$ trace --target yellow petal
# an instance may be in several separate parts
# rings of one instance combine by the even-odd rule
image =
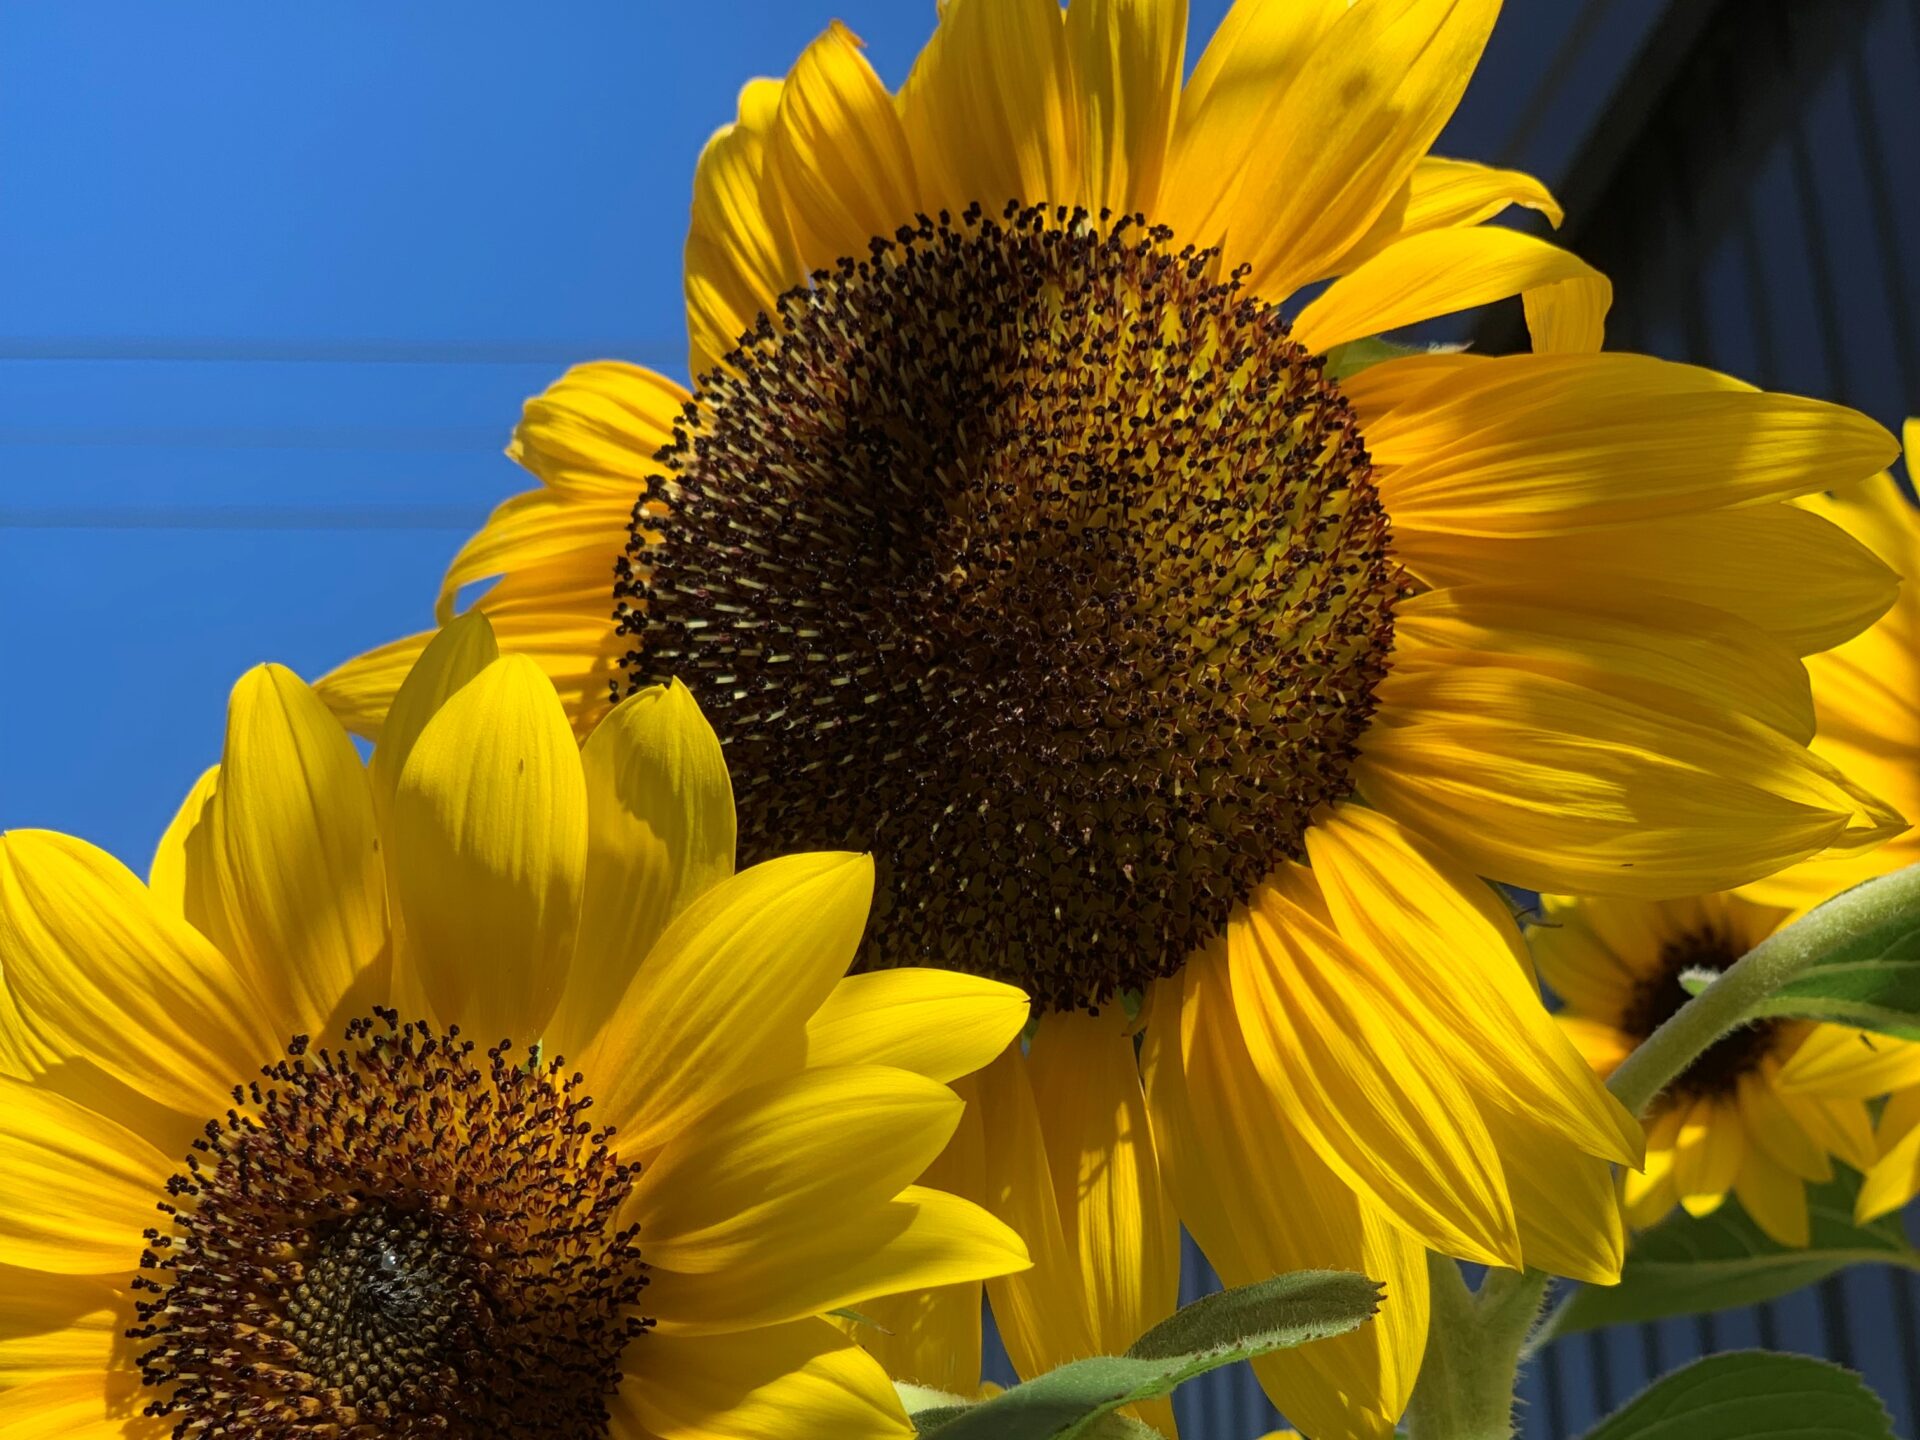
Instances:
[[[146,1243],[143,1232],[159,1223],[158,1207],[175,1166],[146,1140],[118,1124],[40,1086],[0,1076],[0,1169],[7,1177],[9,1202],[0,1209],[0,1264],[74,1275],[134,1272]]]
[[[1158,985],[1142,1052],[1151,1110],[1167,1179],[1188,1227],[1227,1284],[1244,1284],[1293,1270],[1336,1267],[1382,1280],[1386,1297],[1377,1319],[1354,1332],[1256,1362],[1256,1372],[1268,1394],[1313,1435],[1331,1440],[1383,1440],[1392,1434],[1418,1374],[1428,1329],[1426,1249],[1334,1174],[1295,1131],[1290,1113],[1261,1079],[1240,1035],[1223,944],[1218,942],[1177,976]]]
[[[1782,1091],[1776,1088],[1775,1095],[1804,1132],[1825,1151],[1863,1173],[1873,1166],[1879,1153],[1874,1137],[1871,1119],[1864,1103],[1857,1100],[1839,1100]]]
[[[922,51],[900,93],[899,103],[923,190],[923,204],[959,211],[975,200],[996,217],[1006,201],[1073,204],[1081,201],[1080,123],[1062,9],[1056,0],[947,0],[935,32]]]
[[[1502,539],[1395,532],[1395,549],[1426,583],[1437,588],[1493,581],[1584,596],[1598,606],[1651,603],[1669,598],[1727,612],[1771,635],[1796,654],[1806,655],[1839,644],[1883,615],[1898,591],[1898,579],[1840,528],[1791,505],[1773,504],[1699,515],[1689,515],[1572,535]],[[1386,364],[1355,377],[1366,380]]]
[[[1770,1074],[1755,1071],[1741,1077],[1739,1091],[1741,1117],[1749,1138],[1773,1163],[1806,1180],[1824,1182],[1832,1178],[1833,1171],[1826,1151],[1804,1130],[1773,1090],[1778,1077],[1776,1070]]]
[[[862,1212],[898,1193],[938,1155],[959,1123],[963,1104],[948,1088],[905,1071],[882,1066],[848,1066],[805,1070],[730,1095],[702,1114],[695,1125],[672,1140],[644,1170],[631,1197],[630,1214],[642,1227],[649,1267],[697,1275],[770,1261],[815,1233],[853,1224]]]
[[[500,652],[532,658],[557,689],[581,739],[610,707],[609,688],[623,688],[622,657],[632,646],[611,618],[611,555],[593,557],[590,566],[579,555],[537,564],[505,576],[474,605],[491,623]],[[340,666],[315,685],[316,692],[351,731],[376,740],[396,694],[435,635],[425,632],[393,641]]]
[[[177,915],[167,913],[116,859],[85,843],[53,832],[15,831],[0,836],[0,965],[23,1025],[48,1052],[89,1060],[142,1095],[184,1114],[202,1116],[224,1112],[232,1085],[284,1050],[288,1037],[275,1033],[270,1006],[249,971],[238,966]]]
[[[431,638],[399,686],[381,726],[367,775],[382,831],[390,828],[393,795],[408,757],[424,728],[450,697],[499,658],[499,648],[485,614],[474,610],[453,620]]]
[[[401,925],[397,986],[415,986],[441,1024],[458,1023],[488,1044],[509,1036],[526,1045],[540,1036],[564,985],[578,918],[586,848],[586,802],[579,753],[550,681],[524,656],[498,660],[448,698],[419,735],[400,776],[394,799],[389,876]]]
[[[1403,188],[1404,193],[1382,213],[1365,236],[1339,260],[1339,269],[1346,272],[1400,238],[1437,229],[1478,225],[1516,204],[1542,213],[1556,229],[1564,218],[1560,205],[1537,179],[1518,171],[1497,169],[1477,163],[1428,155],[1417,163]]]
[[[1674,1180],[1682,1206],[1696,1218],[1713,1213],[1725,1199],[1748,1149],[1737,1110],[1710,1096],[1695,1100],[1680,1124],[1674,1143]]]
[[[1678,1204],[1678,1196],[1670,1164],[1645,1188],[1623,1198],[1623,1208],[1626,1222],[1633,1230],[1642,1230],[1657,1224],[1668,1216]]]
[[[872,1063],[898,1066],[946,1083],[990,1064],[1021,1032],[1029,1016],[1029,1001],[1021,990],[995,981],[944,970],[899,968],[848,976],[840,982],[807,1024],[807,1064],[812,1065]]]
[[[1406,1012],[1402,995],[1378,958],[1348,943],[1273,890],[1263,887],[1228,924],[1228,952],[1237,1007],[1249,1053],[1261,1077],[1295,1118],[1296,1127],[1329,1167],[1434,1248],[1486,1263],[1519,1267],[1518,1238],[1497,1155],[1481,1115],[1450,1065]]]
[[[300,678],[283,667],[267,665],[251,670],[232,690],[218,784],[209,811],[207,913],[188,917],[257,978],[261,990],[275,998],[276,1029],[317,1036],[387,943],[386,902],[374,807],[365,769],[345,730]]]
[[[1187,0],[1073,0],[1066,11],[1066,37],[1083,111],[1084,187],[1079,197],[1092,211],[1156,214],[1157,193],[1170,142],[1181,86],[1187,19]]]
[[[1523,311],[1535,354],[1590,354],[1600,352],[1604,343],[1606,317],[1614,297],[1611,282],[1596,271],[1532,288],[1523,294]]]
[[[1525,931],[1529,950],[1544,981],[1566,1004],[1558,1019],[1577,1017],[1585,1023],[1611,1030],[1620,1018],[1630,997],[1647,976],[1664,940],[1652,931],[1621,949],[1594,924],[1594,910],[1602,905],[1653,915],[1659,907],[1649,902],[1549,896],[1541,896],[1539,921]]]
[[[1777,1164],[1762,1151],[1749,1146],[1744,1154],[1734,1183],[1735,1193],[1746,1212],[1769,1237],[1781,1245],[1803,1247],[1810,1242],[1809,1210],[1804,1185],[1800,1178]]]
[[[1856,1199],[1855,1218],[1861,1224],[1901,1209],[1920,1191],[1920,1126],[1906,1133],[1866,1169],[1861,1189]]]
[[[1266,0],[1235,0],[1206,46],[1180,96],[1170,159],[1166,169],[1156,216],[1174,227],[1182,239],[1204,244],[1218,239],[1248,171],[1244,160],[1264,131],[1267,116],[1294,83],[1324,32],[1347,8],[1346,0],[1306,0],[1276,5]]]
[[[766,176],[790,224],[798,262],[807,272],[846,257],[865,258],[869,239],[891,237],[900,226],[911,223],[920,208],[918,181],[905,130],[892,98],[866,59],[858,36],[837,20],[806,48],[787,76],[766,142]]]
[[[1670,690],[1750,715],[1804,745],[1813,738],[1815,723],[1813,698],[1805,667],[1775,638],[1733,615],[1671,598],[1596,601],[1584,595],[1570,603],[1566,591],[1535,586],[1473,585],[1426,592],[1401,603],[1394,616],[1396,652],[1430,651],[1429,659],[1472,666],[1488,653],[1529,671],[1591,683],[1603,675],[1615,689],[1656,702]]]
[[[612,1407],[661,1440],[790,1440],[797,1435],[849,1440],[909,1440],[914,1432],[884,1372],[825,1320],[805,1320],[728,1335],[700,1336],[650,1335],[628,1346],[622,1361],[625,1377]]]
[[[496,507],[480,530],[463,544],[443,576],[434,606],[435,620],[443,626],[453,618],[458,594],[466,586],[516,570],[546,562],[571,560],[583,567],[599,566],[605,576],[610,596],[614,560],[623,553],[629,538],[629,525],[638,492],[582,500],[537,489],[511,497]]]
[[[681,384],[642,367],[610,360],[575,365],[541,394],[526,401],[507,454],[540,479],[551,492],[575,499],[622,498],[632,503],[645,491],[657,451],[670,443],[691,395]]]
[[[1572,1016],[1563,1012],[1553,1016],[1569,1039],[1597,1076],[1610,1077],[1613,1072],[1636,1047],[1632,1039],[1606,1023]]]
[[[218,764],[204,771],[187,794],[159,842],[149,870],[148,889],[153,901],[171,914],[187,915],[190,895],[195,908],[202,904],[203,886],[207,883],[210,861],[207,853],[208,833],[204,826],[219,772]]]
[[[1875,1128],[1875,1140],[1883,1152],[1916,1128],[1920,1128],[1920,1087],[1899,1092],[1887,1098]]]
[[[1308,853],[1340,935],[1386,962],[1414,1019],[1482,1102],[1509,1111],[1509,1124],[1557,1138],[1593,1155],[1635,1166],[1642,1158],[1644,1141],[1637,1122],[1608,1091],[1546,1011],[1525,969],[1522,940],[1504,905],[1472,870],[1379,813],[1344,804],[1307,832]]]
[[[137,1370],[129,1367],[52,1377],[0,1393],[0,1431],[11,1440],[158,1440],[170,1434],[174,1421],[144,1416],[141,1411],[148,1398]]]
[[[802,277],[785,216],[767,201],[772,198],[763,185],[765,138],[777,108],[781,82],[757,79],[741,91],[737,121],[717,131],[703,148],[696,167],[691,219],[685,258],[685,279],[692,347],[691,372],[697,379],[711,370],[762,314],[773,311],[775,298]]]
[[[862,1212],[859,1224],[816,1228],[783,1253],[709,1275],[656,1270],[646,1293],[646,1307],[665,1333],[722,1333],[775,1324],[844,1307],[857,1307],[869,1297],[975,1281],[1020,1270],[1029,1264],[1025,1247],[1013,1232],[976,1205],[939,1191],[910,1186],[892,1201]]]
[[[1446,845],[1479,873],[1538,890],[1660,897],[1727,889],[1833,845],[1876,838],[1897,824],[1886,807],[1778,732],[1741,716],[1692,705],[1679,696],[1655,708],[1600,683],[1586,685],[1506,667],[1492,657],[1473,667],[1432,666],[1416,655],[1403,658],[1378,688],[1381,715],[1366,737],[1356,775],[1367,802]]]
[[[882,1364],[890,1376],[945,1392],[971,1395],[981,1381],[983,1288],[979,1280],[948,1286],[872,1298],[862,1304],[860,1314],[873,1323],[848,1322],[848,1335]],[[978,1202],[985,1198],[985,1135],[975,1083],[969,1076],[953,1086],[967,1106],[958,1129],[921,1179],[924,1186]]]
[[[1032,1265],[988,1284],[996,1324],[1016,1372],[1026,1379],[1096,1352],[1075,1250],[1068,1246],[1025,1057],[1014,1044],[974,1079],[985,1136],[985,1203],[988,1209],[1025,1239]]]
[[[1755,390],[1712,372],[1636,355],[1506,355],[1461,371],[1445,390],[1420,404],[1401,406],[1369,423],[1366,436],[1395,531],[1428,531],[1502,538],[1563,533],[1792,496],[1861,479],[1894,454],[1893,438],[1864,415],[1824,402]]]
[[[1310,349],[1323,352],[1339,343],[1390,331],[1548,286],[1576,280],[1590,286],[1601,280],[1596,271],[1565,250],[1531,236],[1496,227],[1469,227],[1431,230],[1397,239],[1337,280],[1301,311],[1294,325],[1294,336]]]
[[[89,1276],[57,1275],[43,1271],[0,1265],[0,1292],[7,1300],[0,1308],[0,1391],[62,1375],[106,1370],[134,1314],[130,1297],[105,1278]]]
[[[788,856],[755,866],[706,890],[674,920],[635,973],[618,1005],[589,1046],[575,1058],[597,1098],[597,1117],[620,1130],[624,1149],[643,1153],[660,1147],[714,1101],[746,1085],[798,1070],[805,1064],[806,1024],[850,965],[866,922],[874,878],[871,858],[839,852]]]
[[[1163,191],[1171,223],[1188,222],[1187,237],[1206,244],[1226,236],[1230,261],[1251,263],[1253,288],[1274,301],[1328,272],[1386,210],[1456,106],[1492,27],[1498,0],[1372,0],[1334,15],[1305,63],[1292,62],[1291,45],[1251,43],[1262,28],[1250,21],[1210,85],[1192,124],[1183,105],[1181,146]],[[1257,108],[1227,98],[1235,85],[1255,85],[1268,103]],[[1302,29],[1317,28],[1324,8],[1316,4],[1298,22]],[[1217,186],[1230,198],[1210,205],[1194,192]],[[1208,131],[1219,144],[1210,155],[1199,146]],[[1230,120],[1237,122],[1231,140],[1218,128]]]
[[[1513,1203],[1524,1259],[1530,1267],[1593,1284],[1616,1284],[1626,1253],[1625,1227],[1612,1167],[1551,1131],[1526,1123],[1517,1113],[1488,1110],[1487,1117]]]
[[[1037,1028],[1030,1057],[1030,1077],[1066,1244],[1076,1256],[1098,1353],[1116,1354],[1176,1308],[1179,1280],[1178,1221],[1163,1190],[1134,1051],[1123,1013],[1118,1007],[1100,1018],[1076,1012],[1046,1015]]]
[[[688,690],[678,682],[639,691],[622,702],[593,730],[581,752],[587,792],[588,846],[579,938],[566,990],[549,1030],[550,1043],[567,1056],[581,1051],[624,996],[636,970],[675,915],[734,871],[736,831],[733,791],[719,741]]]
[[[1920,1083],[1920,1044],[1839,1025],[1816,1025],[1781,1066],[1778,1082],[1782,1089],[1834,1098],[1873,1099]]]

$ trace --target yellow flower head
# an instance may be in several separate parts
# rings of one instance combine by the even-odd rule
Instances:
[[[283,1440],[320,1435],[581,1440],[910,1436],[886,1374],[823,1315],[878,1296],[1008,1273],[1027,1264],[1020,1240],[968,1200],[914,1184],[956,1130],[962,1104],[945,1083],[996,1055],[1025,1022],[1025,997],[998,983],[921,970],[844,979],[870,908],[871,861],[849,853],[794,854],[735,873],[733,798],[717,741],[684,687],[649,688],[614,708],[579,746],[549,681],[524,657],[498,657],[485,620],[471,616],[442,633],[401,688],[370,770],[318,697],[287,670],[263,666],[235,687],[222,762],[197,785],[159,849],[149,886],[79,839],[29,830],[0,836],[0,1157],[9,1185],[0,1225],[0,1432]]]
[[[1920,814],[1920,512],[1888,474],[1839,494],[1808,497],[1800,503],[1846,529],[1907,580],[1896,605],[1868,631],[1833,650],[1808,658],[1819,719],[1814,749],[1892,800],[1908,815]],[[1861,1221],[1898,1210],[1920,1192],[1920,1087],[1893,1094],[1881,1114],[1876,1132],[1880,1156],[1868,1172],[1856,1205]],[[1876,850],[1840,859],[1816,858],[1747,888],[1756,896],[1803,910],[1862,880],[1920,862],[1920,832],[1909,831]],[[1908,419],[1904,431],[1905,467],[1911,483],[1920,446],[1920,420]]]
[[[1022,1373],[1127,1342],[1174,1304],[1182,1220],[1230,1281],[1311,1265],[1356,1268],[1388,1282],[1377,1323],[1259,1367],[1286,1412],[1321,1440],[1390,1434],[1415,1376],[1427,1329],[1425,1249],[1607,1281],[1623,1244],[1608,1162],[1639,1163],[1642,1137],[1539,1006],[1514,924],[1479,876],[1555,891],[1667,896],[1739,886],[1811,855],[1859,852],[1901,828],[1894,811],[1815,753],[1803,656],[1854,636],[1892,602],[1896,578],[1859,543],[1791,497],[1861,480],[1891,457],[1892,437],[1854,412],[1600,346],[1608,282],[1561,248],[1485,222],[1514,204],[1560,213],[1530,177],[1430,155],[1492,29],[1497,0],[1239,0],[1186,76],[1186,6],[1172,0],[950,0],[902,88],[890,93],[844,26],[829,26],[781,80],[754,80],[699,161],[685,261],[693,390],[626,364],[582,365],[529,405],[511,451],[541,483],[502,506],[444,577],[439,618],[477,580],[504,649],[534,658],[586,727],[628,689],[678,677],[702,698],[741,785],[744,853],[758,857],[796,837],[875,853],[879,896],[861,967],[944,964],[1020,984],[1043,1010],[1028,1056],[1016,1046],[970,1086],[980,1103],[941,1163],[1030,1241],[1035,1270],[990,1287],[1001,1330]],[[898,1374],[953,1391],[977,1379],[978,1296],[966,1287],[913,1299],[874,1343]],[[1536,353],[1415,355],[1361,368],[1370,336],[1520,296]],[[379,734],[419,635],[346,665],[322,690],[353,727]],[[1148,997],[1140,1064],[1115,997]]]
[[[1678,1205],[1696,1217],[1713,1213],[1733,1192],[1756,1224],[1781,1244],[1807,1245],[1810,1219],[1804,1184],[1832,1179],[1832,1157],[1865,1173],[1878,1154],[1867,1100],[1920,1081],[1920,1045],[1837,1025],[1762,1019],[1735,1030],[1709,1047],[1660,1097],[1649,1117],[1645,1170],[1625,1176],[1626,1217],[1633,1226],[1650,1226]],[[1549,899],[1529,941],[1544,978],[1567,1001],[1561,1023],[1600,1073],[1606,1074],[1690,998],[1682,978],[1693,972],[1704,979],[1725,970],[1790,917],[1789,910],[1725,893],[1663,902]]]

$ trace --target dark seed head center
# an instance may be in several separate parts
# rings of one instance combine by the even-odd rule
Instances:
[[[342,1050],[310,1052],[303,1041],[235,1096],[226,1119],[211,1123],[169,1188],[165,1223],[148,1232],[132,1336],[149,1393],[148,1413],[170,1420],[179,1440],[602,1440],[624,1347],[646,1324],[633,1316],[647,1279],[634,1234],[618,1217],[638,1173],[588,1121],[579,1078],[502,1045],[481,1055],[455,1032],[441,1036],[383,1011],[379,1023],[355,1023]]]
[[[1172,249],[1170,233],[1139,220],[1009,205],[1002,215],[925,218],[787,294],[701,387],[636,512],[616,594],[632,686],[676,676],[691,685],[723,740],[739,794],[744,859],[813,846],[872,850],[881,877],[863,965],[940,964],[1017,982],[1052,1007],[1092,1006],[1175,970],[1282,860],[1299,857],[1313,811],[1343,797],[1386,661],[1401,578],[1355,417],[1315,356],[1208,251]]]
[[[1636,1041],[1643,1041],[1693,997],[1681,978],[1690,972],[1722,973],[1742,957],[1746,950],[1725,928],[1709,923],[1670,939],[1662,948],[1656,965],[1630,993],[1621,1015],[1618,1028]],[[1772,1052],[1779,1037],[1779,1022],[1759,1019],[1736,1028],[1706,1048],[1671,1085],[1670,1094],[1690,1099],[1732,1096],[1741,1080]]]

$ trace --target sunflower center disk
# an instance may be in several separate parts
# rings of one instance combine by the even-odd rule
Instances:
[[[872,850],[881,882],[863,965],[940,963],[1020,983],[1053,1007],[1091,1005],[1175,970],[1280,860],[1297,855],[1313,809],[1350,792],[1349,770],[1390,645],[1399,574],[1353,412],[1276,312],[1246,294],[1211,251],[1180,250],[1138,217],[1098,224],[1079,211],[1009,208],[926,220],[791,291],[703,386],[636,517],[617,597],[634,686],[676,676],[691,685],[724,741],[739,797],[745,859],[816,845]]]
[[[1745,953],[1732,936],[1710,925],[1677,937],[1662,946],[1658,966],[1632,993],[1620,1025],[1623,1032],[1639,1041],[1645,1040],[1692,997],[1681,978],[1689,972],[1724,973]],[[1706,1048],[1671,1086],[1672,1093],[1692,1099],[1729,1096],[1737,1090],[1741,1078],[1755,1069],[1772,1050],[1780,1029],[1777,1021],[1757,1020],[1735,1029]]]
[[[171,1419],[176,1437],[290,1439],[310,1437],[583,1440],[606,1436],[621,1349],[644,1324],[629,1317],[647,1280],[633,1236],[616,1219],[637,1174],[581,1116],[589,1103],[552,1063],[543,1068],[505,1046],[477,1056],[471,1043],[383,1016],[351,1027],[344,1051],[308,1054],[303,1044],[235,1094],[236,1110],[208,1130],[170,1187],[169,1226],[150,1231],[133,1330],[153,1414]]]

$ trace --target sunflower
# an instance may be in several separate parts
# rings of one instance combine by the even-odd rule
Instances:
[[[9,1192],[0,1227],[0,1430],[10,1437],[523,1437],[527,1440],[773,1440],[912,1435],[886,1374],[823,1314],[886,1293],[999,1275],[1027,1264],[1019,1239],[971,1202],[913,1183],[957,1128],[962,1104],[943,1083],[999,1052],[1026,1019],[1024,997],[1000,983],[923,970],[843,979],[868,914],[872,862],[851,853],[794,854],[733,874],[735,819],[719,743],[682,687],[646,689],[620,704],[578,747],[550,682],[524,657],[497,657],[484,619],[445,630],[402,687],[370,771],[315,694],[287,670],[263,666],[235,687],[222,762],[195,789],[161,844],[147,886],[102,852],[66,835],[16,830],[0,839],[0,1150]]]
[[[1608,283],[1559,247],[1485,222],[1514,204],[1559,214],[1530,177],[1429,154],[1491,31],[1494,0],[1239,0],[1185,79],[1185,6],[1169,0],[949,0],[902,89],[889,93],[845,27],[829,26],[782,80],[754,80],[700,159],[685,261],[694,390],[619,362],[582,365],[529,405],[511,450],[541,486],[504,504],[452,563],[438,601],[443,622],[475,581],[504,646],[543,666],[584,728],[626,689],[677,676],[702,697],[741,784],[748,854],[790,833],[873,850],[881,877],[861,967],[938,963],[1020,984],[1040,1012],[1033,1035],[974,1079],[978,1115],[939,1163],[1029,1239],[1034,1270],[989,1285],[1000,1328],[1022,1373],[1125,1343],[1174,1304],[1181,1220],[1230,1281],[1308,1265],[1354,1268],[1388,1281],[1387,1308],[1367,1329],[1261,1364],[1282,1408],[1321,1440],[1390,1434],[1416,1373],[1427,1326],[1425,1251],[1611,1280],[1623,1251],[1609,1162],[1639,1163],[1643,1138],[1540,1006],[1517,927],[1481,875],[1544,890],[1661,896],[1733,887],[1815,854],[1854,854],[1900,828],[1895,812],[1815,754],[1803,656],[1852,637],[1892,603],[1895,576],[1839,527],[1787,501],[1872,474],[1894,452],[1891,436],[1853,412],[1641,356],[1599,353]],[[908,1378],[967,1380],[978,1344],[973,1288],[922,1294],[879,1349]],[[1363,367],[1381,333],[1519,295],[1536,354],[1415,354]],[[393,642],[329,676],[322,693],[351,726],[373,736],[424,634]]]
[[[1740,1027],[1714,1043],[1662,1094],[1647,1117],[1646,1169],[1624,1177],[1626,1219],[1637,1228],[1653,1224],[1678,1205],[1697,1218],[1713,1213],[1733,1193],[1756,1224],[1781,1245],[1806,1246],[1810,1237],[1805,1182],[1831,1180],[1833,1157],[1864,1173],[1879,1157],[1868,1100],[1920,1081],[1920,1046],[1838,1025],[1766,1019]],[[1599,1073],[1607,1074],[1690,997],[1683,976],[1723,972],[1794,913],[1730,893],[1667,901],[1544,899],[1541,923],[1529,936],[1542,975],[1567,1004],[1560,1021]]]
[[[1867,632],[1829,652],[1808,657],[1819,723],[1814,748],[1911,814],[1920,813],[1920,585],[1908,583],[1895,606]],[[1889,475],[1882,475],[1843,494],[1808,497],[1799,503],[1843,527],[1904,577],[1920,577],[1920,514]],[[1920,1191],[1920,1088],[1892,1095],[1878,1120],[1877,1137],[1882,1153],[1866,1177],[1857,1202],[1857,1217],[1863,1221],[1900,1209]],[[1920,862],[1920,836],[1910,831],[1877,850],[1838,860],[1815,859],[1747,888],[1758,897],[1804,909],[1860,881]],[[1903,437],[1909,481],[1920,445],[1920,420],[1908,419]]]

